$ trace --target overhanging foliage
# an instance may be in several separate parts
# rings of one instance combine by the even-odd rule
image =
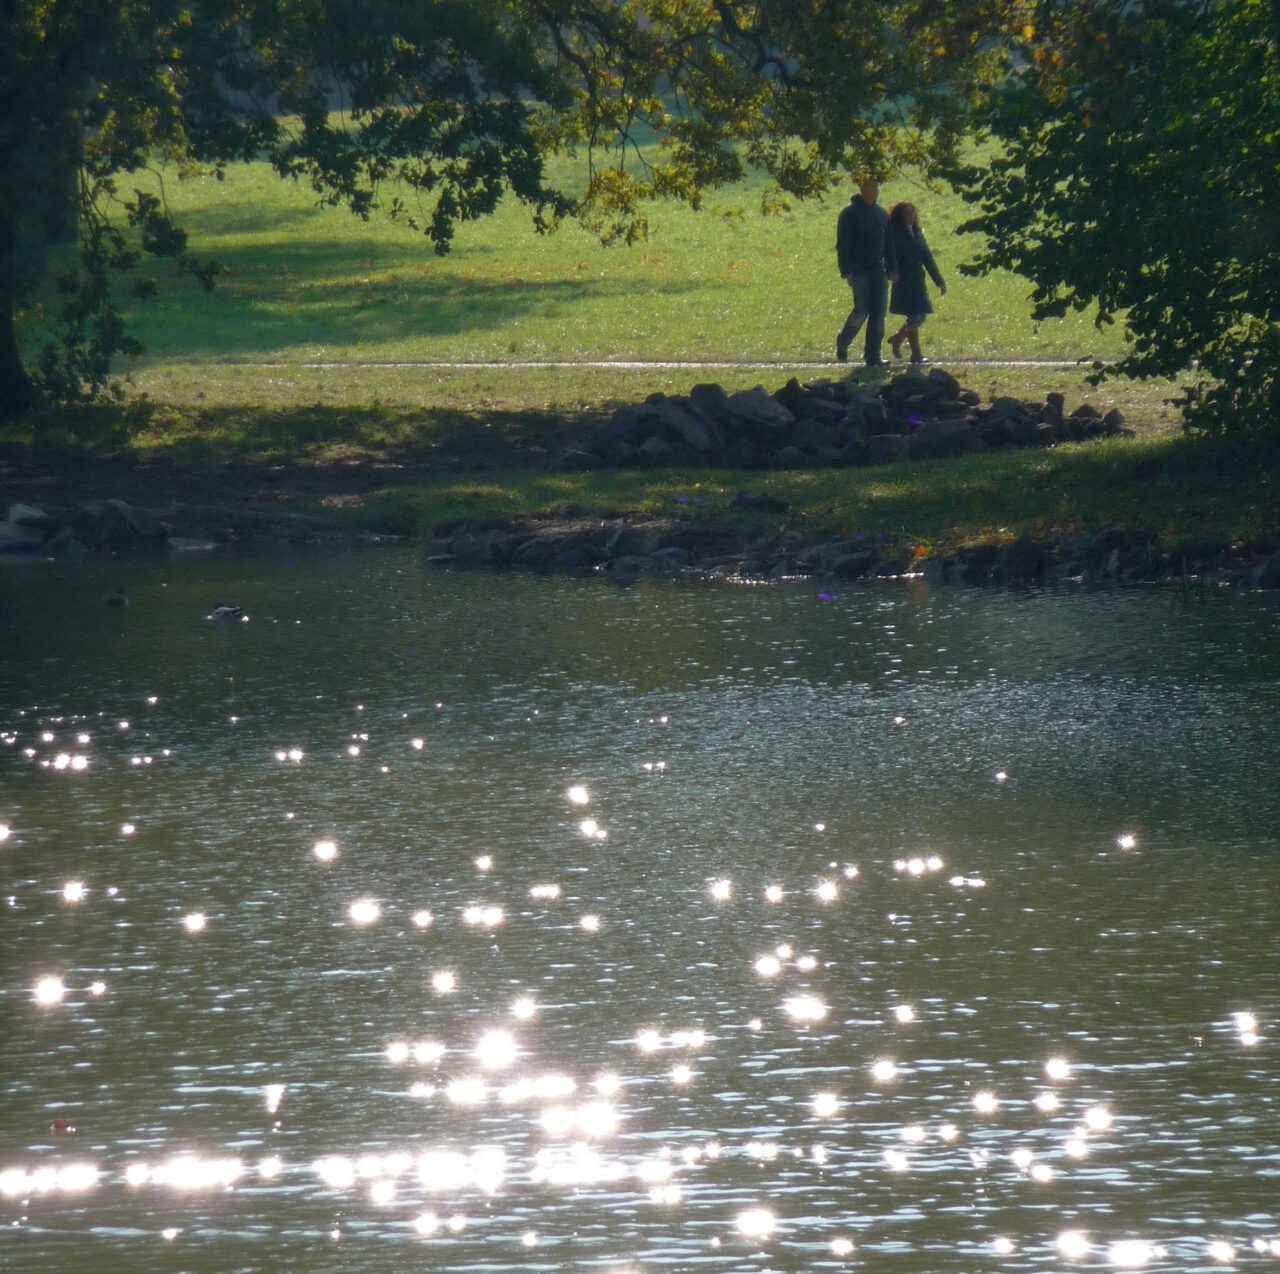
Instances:
[[[988,236],[975,272],[1006,266],[1033,281],[1034,315],[1047,318],[1096,303],[1099,323],[1124,322],[1132,350],[1113,372],[1145,378],[1193,373],[1183,402],[1189,424],[1206,431],[1280,435],[1280,9],[1278,0],[1098,0],[1084,5],[1065,1],[1040,5],[1023,33],[1024,62],[998,93],[990,124],[1005,149],[993,164],[960,173],[962,188],[981,210],[966,226]]]
[[[8,0],[0,10],[0,349],[0,415],[25,412],[40,390],[62,399],[102,387],[113,355],[132,351],[111,300],[109,276],[134,264],[138,250],[170,256],[208,286],[217,266],[192,260],[164,205],[132,193],[126,175],[159,159],[177,167],[259,157],[363,217],[380,210],[407,220],[445,251],[459,223],[490,213],[507,191],[528,203],[541,227],[574,213],[606,239],[643,234],[645,200],[673,196],[696,204],[707,189],[736,179],[748,165],[773,176],[771,203],[824,190],[843,170],[913,161],[933,170],[952,158],[977,95],[1002,71],[1001,49],[1017,23],[1023,0],[853,0],[133,0]],[[578,148],[590,156],[585,189],[558,191],[545,178],[546,157]],[[78,229],[79,254],[49,249],[42,229],[61,220]],[[38,318],[54,336],[36,355],[36,384],[28,371]],[[638,143],[660,137],[658,159],[646,159]]]

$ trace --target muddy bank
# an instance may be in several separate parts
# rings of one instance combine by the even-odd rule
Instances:
[[[599,520],[559,518],[514,521],[496,526],[461,525],[422,541],[424,561],[433,568],[534,571],[604,575],[617,579],[657,578],[762,581],[815,577],[822,580],[921,579],[931,583],[1116,585],[1195,580],[1258,589],[1280,588],[1280,545],[1187,544],[1167,550],[1152,538],[1119,529],[1096,536],[1047,536],[965,547],[949,554],[910,550],[875,536],[799,538],[792,534],[746,538],[739,530],[709,521],[691,525],[672,519],[619,518]],[[147,508],[114,495],[58,506],[43,502],[12,502],[0,524],[0,556],[21,556],[66,562],[99,556],[283,550],[307,544],[337,550],[404,542],[404,538],[355,533],[318,525],[255,520],[249,525],[167,522]],[[783,515],[787,508],[744,492],[729,503]]]

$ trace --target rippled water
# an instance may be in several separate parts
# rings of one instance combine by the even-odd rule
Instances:
[[[863,1270],[1280,1269],[1280,929],[1280,611],[1269,597],[975,592],[861,584],[826,599],[811,585],[734,588],[425,573],[412,554],[388,551],[350,557],[12,569],[0,573],[0,856],[3,975],[0,984],[0,1268],[7,1270]],[[206,620],[213,600],[242,602],[249,623]],[[99,600],[118,584],[133,598],[122,611]]]

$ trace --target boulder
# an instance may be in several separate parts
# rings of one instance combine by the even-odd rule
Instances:
[[[15,521],[0,522],[0,553],[20,553],[37,551],[45,544],[46,532],[39,527],[26,525]]]
[[[832,399],[809,399],[807,411],[804,416],[797,416],[798,425],[808,420],[822,426],[831,426],[843,422],[847,416],[848,409],[846,404],[839,403]]]
[[[923,422],[909,437],[909,454],[912,459],[931,459],[958,456],[971,453],[980,449],[981,445],[977,432],[966,420],[945,419]]]
[[[593,569],[608,561],[609,555],[597,535],[587,531],[563,536],[556,539],[550,565],[557,570],[568,571],[580,571]]]
[[[924,414],[926,418],[938,420],[943,419],[951,420],[968,418],[970,414],[970,406],[957,398],[938,398],[926,404]]]
[[[743,426],[756,437],[767,438],[778,438],[795,422],[793,414],[767,394],[761,386],[752,389],[738,391],[728,396],[726,409],[730,418]]]
[[[89,500],[73,506],[68,515],[68,524],[82,541],[94,548],[122,549],[162,546],[166,538],[165,528],[158,518],[145,509],[114,498]]]
[[[547,568],[554,562],[558,538],[553,536],[534,536],[517,544],[512,553],[512,564],[532,568]]]
[[[678,546],[669,546],[658,550],[650,555],[659,566],[668,571],[681,570],[688,568],[692,560],[692,555],[688,549]]]
[[[993,574],[1004,580],[1015,582],[1028,582],[1041,578],[1045,569],[1047,555],[1044,546],[1025,538],[1021,538],[1001,549],[993,566]]]
[[[900,559],[890,559],[878,559],[874,564],[869,573],[874,578],[896,578],[906,575],[909,570],[909,563]]]
[[[840,556],[860,551],[862,547],[857,541],[838,541],[815,544],[801,550],[798,556],[801,562],[814,565],[821,569],[825,569],[824,564]]]
[[[739,437],[726,447],[726,461],[729,467],[743,469],[754,469],[766,467],[769,458],[767,450],[760,444],[746,437]]]
[[[657,413],[651,404],[627,404],[618,408],[609,419],[600,428],[598,432],[606,442],[617,444],[628,443],[634,445],[650,433],[657,419]]]
[[[1280,554],[1268,558],[1250,569],[1246,577],[1249,586],[1256,589],[1280,589]]]
[[[861,578],[866,576],[873,568],[877,560],[876,555],[868,550],[859,550],[855,552],[847,553],[825,560],[822,573],[839,578]]]
[[[813,416],[797,420],[789,435],[790,444],[801,449],[812,451],[831,446],[837,439],[837,428],[835,422],[825,421]]]
[[[450,542],[453,561],[460,566],[474,568],[500,566],[509,561],[512,555],[510,547],[491,532],[457,531]]]
[[[682,442],[698,453],[708,452],[719,443],[720,437],[708,420],[688,399],[666,398],[657,406],[657,421],[665,436],[674,441]]]
[[[702,383],[694,386],[690,391],[688,397],[693,406],[704,415],[714,419],[721,419],[727,411],[728,403],[728,395],[720,385],[713,383]]]
[[[814,406],[822,400],[802,386],[796,377],[792,377],[782,388],[775,392],[773,396],[776,401],[798,418],[809,414]]]
[[[867,462],[871,466],[892,464],[905,462],[910,456],[910,438],[904,434],[875,434],[868,439]]]
[[[63,527],[44,544],[42,553],[61,561],[81,561],[91,556],[92,550],[67,527]]]
[[[847,402],[852,382],[843,381],[835,384],[824,378],[820,378],[806,383],[804,388],[810,398],[825,401],[829,401],[843,404]]]
[[[1021,400],[1007,396],[1001,396],[994,399],[991,405],[990,413],[993,417],[1004,418],[1034,418],[1032,414]]]
[[[774,453],[773,462],[776,468],[800,468],[812,463],[812,457],[799,447],[793,445],[789,445],[779,449]]]
[[[643,462],[653,465],[662,465],[670,463],[675,458],[675,451],[671,444],[661,437],[654,435],[647,438],[639,444],[638,451]]]
[[[604,542],[603,552],[610,557],[642,554],[646,546],[644,536],[634,528],[624,525],[612,531]]]
[[[1017,446],[1034,446],[1040,441],[1042,425],[1023,411],[1000,418],[1005,439]],[[1043,427],[1053,430],[1053,425]]]
[[[650,573],[656,569],[656,563],[651,555],[635,555],[629,554],[614,558],[608,563],[608,567],[616,576],[637,576]]]
[[[19,502],[9,506],[7,521],[25,526],[40,528],[50,532],[58,526],[58,519],[45,507]]]
[[[942,387],[946,397],[956,398],[963,392],[960,383],[954,375],[940,367],[931,367],[927,377],[929,381]]]
[[[859,434],[854,436],[841,447],[839,455],[841,464],[849,466],[859,466],[867,463],[869,447],[867,438]]]

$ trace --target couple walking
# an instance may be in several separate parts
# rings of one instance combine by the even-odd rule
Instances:
[[[859,192],[839,214],[837,226],[837,255],[840,274],[853,290],[853,308],[836,339],[836,360],[847,362],[849,345],[865,323],[864,356],[868,367],[886,365],[881,356],[886,310],[905,318],[899,330],[888,338],[894,358],[900,358],[903,340],[909,344],[912,364],[927,363],[920,349],[920,330],[932,308],[925,282],[926,270],[944,296],[947,288],[924,238],[916,206],[905,202],[897,203],[888,214],[878,204],[880,185],[874,177],[860,180]]]

